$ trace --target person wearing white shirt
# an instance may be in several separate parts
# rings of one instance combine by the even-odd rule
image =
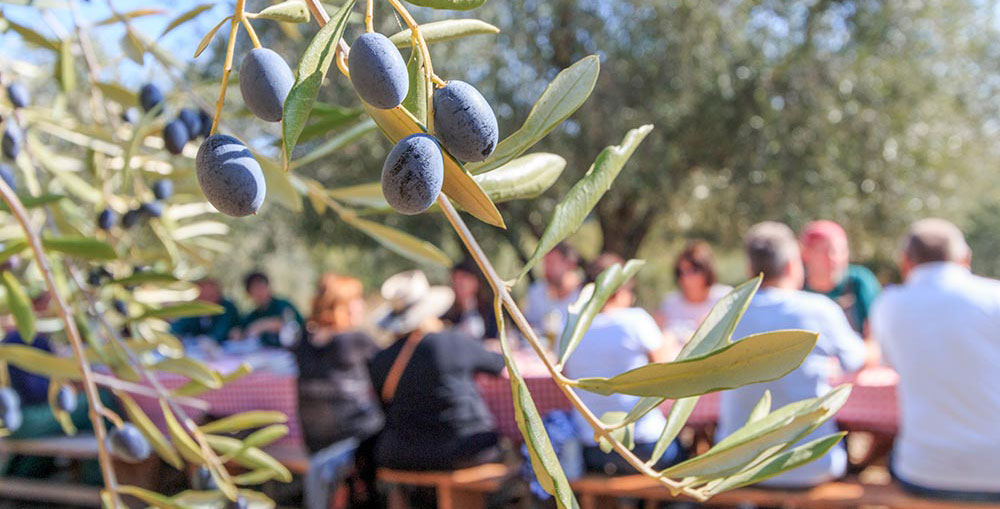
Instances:
[[[900,432],[896,439],[891,465],[893,474],[905,489],[921,496],[978,501],[1000,502],[1000,336],[1000,281],[974,276],[969,269],[971,252],[960,230],[949,222],[939,219],[924,219],[913,224],[903,244],[900,267],[905,283],[886,290],[875,303],[871,321],[873,335],[882,347],[884,359],[899,373],[898,393],[901,413]]]
[[[645,310],[633,306],[634,300],[633,281],[629,281],[613,294],[597,316],[564,367],[565,374],[571,378],[608,377],[654,362],[668,362],[672,352],[671,345],[665,341],[655,321]],[[579,412],[575,412],[573,417],[579,440],[583,443],[584,462],[586,469],[611,475],[635,473],[634,469],[615,452],[605,454],[594,441],[592,428]],[[648,459],[666,423],[664,415],[658,410],[653,410],[635,422],[633,452],[643,460]],[[618,394],[604,396],[580,390],[576,394],[597,417],[612,411],[628,412],[638,401],[640,397]],[[588,271],[588,276],[593,280],[602,271],[616,264],[625,264],[621,257],[611,254],[603,254],[594,261]],[[680,460],[680,448],[675,441],[656,465],[659,470]]]
[[[544,279],[535,282],[530,286],[522,309],[526,319],[536,332],[551,339],[559,337],[566,322],[569,306],[577,300],[581,288],[580,257],[576,250],[566,242],[558,244],[543,257]]]
[[[804,278],[804,270],[797,240],[790,227],[776,222],[764,222],[753,226],[746,235],[745,246],[751,274],[763,274],[761,288],[753,298],[735,330],[733,338],[741,338],[754,334],[785,329],[802,329],[819,333],[816,346],[799,367],[778,380],[754,384],[723,392],[721,396],[719,421],[716,439],[721,440],[744,425],[753,408],[767,390],[771,392],[773,409],[805,399],[821,396],[830,390],[831,358],[837,360],[844,371],[855,371],[863,366],[866,352],[863,341],[851,327],[840,307],[832,300],[822,295],[800,291]],[[766,486],[788,488],[802,488],[814,486],[843,476],[847,466],[847,454],[843,444],[838,444],[820,459],[761,483]],[[807,441],[838,432],[832,420],[824,423],[801,441]]]

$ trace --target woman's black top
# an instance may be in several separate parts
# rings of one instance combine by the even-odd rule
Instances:
[[[375,457],[378,464],[389,468],[413,470],[443,470],[462,467],[471,458],[496,445],[497,438],[493,419],[480,394],[473,376],[477,373],[500,375],[505,365],[502,355],[484,350],[480,341],[458,332],[446,331],[426,335],[419,343],[401,376],[393,400],[384,406],[385,426],[376,446]],[[374,389],[380,394],[391,367],[407,338],[403,337],[374,356],[370,366]]]
[[[325,345],[318,347],[311,343],[312,335],[307,332],[294,349],[299,369],[298,390],[298,409],[307,448],[313,453],[346,438],[364,439],[378,432],[382,425],[382,414],[368,374],[367,363],[379,349],[368,335],[358,332],[337,334]]]

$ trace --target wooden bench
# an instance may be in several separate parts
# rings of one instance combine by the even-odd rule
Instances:
[[[722,493],[713,497],[708,503],[714,506],[738,506],[744,504],[772,507],[793,508],[842,508],[872,506],[906,509],[999,509],[1000,505],[943,501],[919,498],[907,494],[896,483],[884,484],[863,483],[853,479],[845,481],[827,483],[808,490],[784,490],[747,487]],[[587,476],[571,483],[579,499],[581,509],[600,509],[617,507],[617,498],[643,499],[648,507],[656,507],[656,502],[691,500],[683,496],[672,496],[669,490],[654,479],[639,475],[617,477]]]
[[[437,508],[442,509],[479,509],[485,506],[484,495],[498,490],[501,482],[508,474],[508,466],[501,464],[487,464],[453,471],[403,471],[380,468],[377,473],[379,481],[393,485],[399,485],[434,488],[437,496]],[[390,509],[399,508],[402,502],[398,496],[390,498]]]
[[[101,507],[100,487],[86,486],[74,483],[53,481],[48,479],[0,478],[0,496],[10,499],[41,501],[56,504]],[[94,436],[85,434],[72,437],[56,437],[18,440],[0,439],[0,455],[21,455],[66,458],[76,460],[95,459],[98,455],[98,447]]]

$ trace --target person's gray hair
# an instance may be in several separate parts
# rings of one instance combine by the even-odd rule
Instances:
[[[938,218],[927,218],[915,222],[911,225],[902,245],[903,254],[909,261],[915,265],[926,263],[947,261],[952,262],[963,262],[970,254],[970,249],[960,229],[952,223],[946,220]]]
[[[789,262],[797,259],[801,256],[797,239],[791,228],[782,223],[771,221],[765,221],[752,226],[744,236],[744,246],[747,258],[750,266],[751,274],[762,274],[765,282],[780,276],[784,273]]]

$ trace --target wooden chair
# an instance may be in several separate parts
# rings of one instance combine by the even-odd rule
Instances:
[[[501,482],[508,474],[508,466],[501,464],[485,464],[478,466],[452,471],[405,471],[386,469],[378,469],[378,481],[393,485],[399,485],[434,488],[437,496],[437,509],[479,509],[484,507],[485,494],[497,491]],[[396,497],[390,497],[390,509],[394,509],[406,506],[396,492]]]

